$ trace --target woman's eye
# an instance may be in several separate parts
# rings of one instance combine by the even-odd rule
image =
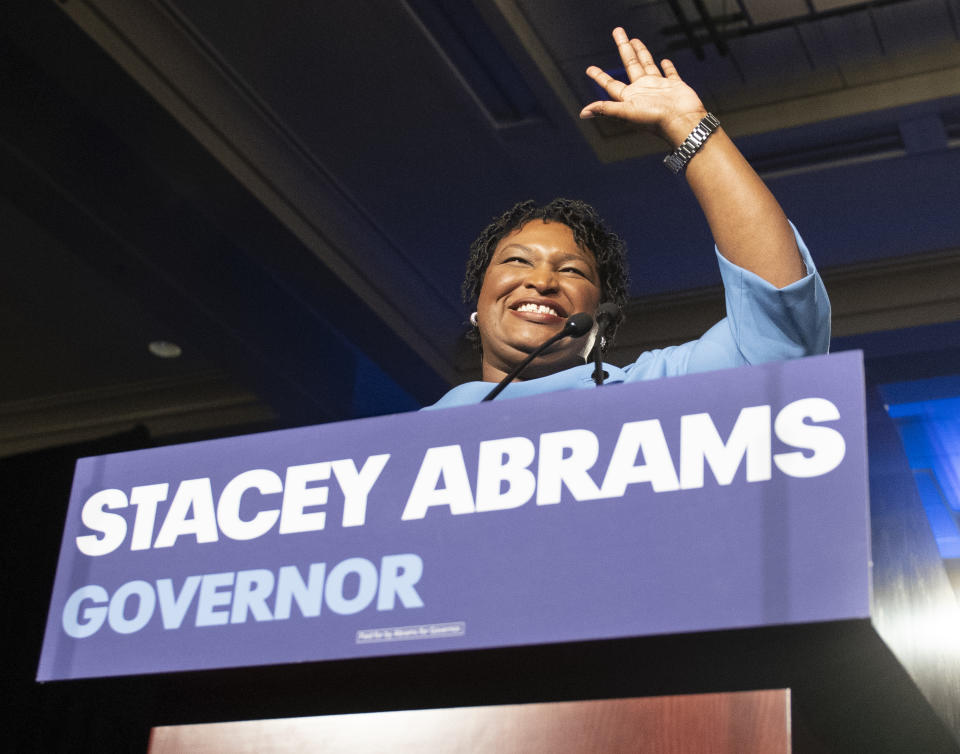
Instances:
[[[566,268],[561,268],[561,272],[565,272],[574,273],[580,276],[586,277],[586,273],[582,270],[578,268],[572,267],[564,267]]]

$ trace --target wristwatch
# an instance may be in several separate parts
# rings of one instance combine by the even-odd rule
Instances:
[[[700,150],[709,137],[720,125],[719,120],[711,113],[707,113],[679,147],[665,157],[663,163],[674,175],[681,174],[694,155]]]

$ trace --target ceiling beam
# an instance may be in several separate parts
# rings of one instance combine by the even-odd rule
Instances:
[[[146,0],[79,0],[61,5],[62,10],[186,130],[343,283],[371,308],[380,320],[446,382],[454,376],[445,349],[430,338],[431,321],[410,319],[424,309],[416,303],[426,285],[364,212],[306,148],[194,33],[176,15],[172,8]],[[376,269],[379,279],[391,281],[389,285],[379,286],[367,272]],[[461,312],[449,312],[449,321],[458,321]]]

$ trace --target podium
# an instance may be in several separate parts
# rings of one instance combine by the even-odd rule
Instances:
[[[797,751],[957,751],[958,688],[953,645],[917,647],[903,627],[934,604],[959,625],[936,591],[936,565],[911,514],[913,501],[886,459],[868,494],[863,371],[858,352],[770,365],[430,412],[387,417],[85,459],[78,462],[37,679],[87,685],[120,684],[148,727],[367,713],[464,715],[469,707],[504,720],[576,715],[610,721],[626,707],[673,709],[734,692],[764,692],[781,710],[788,697]],[[744,720],[746,706],[726,720]]]

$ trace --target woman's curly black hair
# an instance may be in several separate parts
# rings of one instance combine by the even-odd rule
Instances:
[[[608,327],[606,334],[607,346],[611,344],[624,317],[622,310],[628,298],[628,272],[625,243],[608,229],[594,208],[583,201],[557,198],[545,205],[539,205],[533,200],[527,200],[516,204],[488,225],[471,245],[462,292],[463,303],[476,305],[488,265],[499,243],[509,234],[532,220],[537,219],[564,223],[571,229],[578,246],[592,253],[597,263],[600,278],[601,294],[600,303],[614,302],[620,310],[620,314]],[[473,327],[468,335],[479,346],[479,333]]]

